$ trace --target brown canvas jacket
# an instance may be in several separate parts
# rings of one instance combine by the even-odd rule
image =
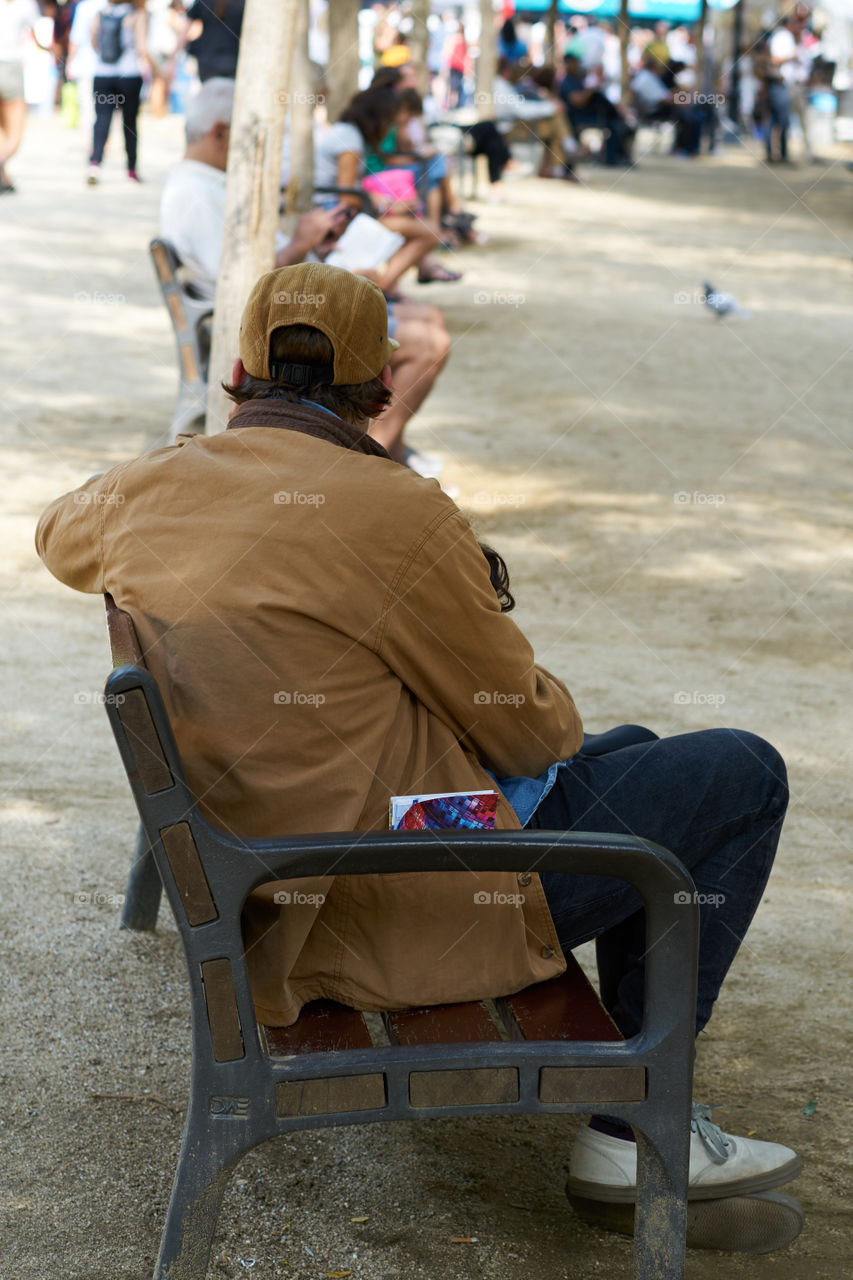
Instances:
[[[190,785],[207,820],[244,838],[386,828],[391,795],[491,789],[495,776],[538,776],[550,763],[573,755],[582,741],[581,722],[566,686],[535,664],[531,647],[513,621],[499,610],[484,558],[466,518],[436,484],[393,462],[290,431],[250,425],[210,437],[191,437],[117,467],[55,501],[40,518],[36,549],[56,578],[81,591],[110,594],[133,618],[148,666],[160,686]],[[290,1024],[308,1000],[327,997],[368,1011],[503,995],[558,974],[565,966],[538,876],[460,873],[333,876],[264,886],[249,898],[243,918],[247,955],[258,1017],[268,1024]],[[497,826],[506,829],[520,825],[506,798],[500,798]],[[273,901],[279,891],[291,893],[290,903]]]

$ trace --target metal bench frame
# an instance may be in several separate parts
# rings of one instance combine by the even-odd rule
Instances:
[[[181,262],[173,246],[166,240],[155,238],[150,242],[149,249],[160,289],[170,317],[177,346],[179,377],[178,398],[170,429],[170,442],[174,442],[177,436],[200,421],[202,430],[207,407],[207,361],[203,353],[200,337],[200,324],[213,315],[213,303],[209,300],[194,298],[181,284],[177,275]]]
[[[340,833],[274,840],[243,840],[212,827],[201,815],[187,785],[157,684],[138,659],[115,669],[106,684],[106,707],[141,819],[146,844],[171,905],[185,950],[192,998],[192,1072],[189,1113],[154,1280],[204,1280],[222,1196],[230,1173],[242,1154],[277,1134],[314,1128],[388,1120],[487,1115],[568,1114],[602,1109],[634,1126],[638,1142],[638,1187],[635,1226],[636,1280],[682,1280],[684,1263],[698,933],[692,878],[672,854],[639,838],[564,832],[506,832]],[[265,882],[315,876],[459,871],[461,866],[478,872],[531,870],[618,876],[634,884],[645,906],[648,940],[644,1028],[627,1041],[504,1040],[469,1043],[405,1043],[274,1056],[255,1017],[241,933],[241,915],[248,893]],[[133,622],[112,605],[113,652],[132,649]]]

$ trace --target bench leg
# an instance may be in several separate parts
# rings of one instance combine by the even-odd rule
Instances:
[[[690,1126],[674,1125],[671,1114],[663,1123],[647,1124],[647,1134],[634,1125],[638,1151],[638,1187],[634,1232],[636,1280],[684,1280]]]
[[[155,931],[162,890],[162,882],[144,830],[140,824],[128,880],[120,924],[120,928],[142,931]]]
[[[231,1172],[242,1155],[258,1143],[258,1137],[247,1138],[225,1128],[210,1131],[209,1120],[200,1104],[191,1102],[189,1114],[153,1280],[206,1280],[214,1235],[223,1197]],[[227,1126],[230,1122],[226,1119],[213,1123]]]

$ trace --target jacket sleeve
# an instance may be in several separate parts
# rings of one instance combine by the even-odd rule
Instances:
[[[79,488],[57,499],[42,513],[37,526],[35,540],[37,553],[54,576],[65,584],[80,591],[96,593],[104,592],[104,525],[109,513],[121,503],[123,496],[117,487],[123,467],[93,478]]]
[[[487,562],[466,518],[454,508],[435,519],[409,552],[388,588],[376,647],[379,654],[417,698],[448,725],[462,742],[499,778],[519,775],[536,777],[554,762],[574,755],[582,743],[582,724],[570,693],[562,682],[535,664],[531,646],[515,623],[501,610],[490,580]]]

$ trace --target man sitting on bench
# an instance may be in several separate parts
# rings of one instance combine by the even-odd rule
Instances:
[[[84,592],[109,592],[133,620],[148,665],[163,695],[191,788],[209,822],[243,837],[387,828],[390,796],[499,789],[496,827],[635,833],[670,848],[695,876],[701,913],[697,1033],[703,1028],[764,890],[788,800],[784,762],[767,742],[742,730],[718,729],[630,745],[600,755],[584,750],[580,717],[566,685],[535,663],[531,646],[508,615],[512,602],[500,559],[479,545],[468,521],[437,484],[394,462],[364,428],[388,404],[391,351],[384,297],[368,280],[321,264],[300,264],[261,276],[246,305],[229,393],[236,404],[225,433],[192,437],[116,467],[52,503],[38,523],[37,550],[58,579]],[[247,903],[243,929],[258,1018],[269,1025],[291,1025],[305,1002],[326,997],[362,1010],[394,1009],[506,995],[561,973],[564,951],[596,938],[602,1000],[625,1037],[641,1029],[645,946],[642,906],[636,892],[613,878],[521,873],[335,876],[333,865],[322,879],[287,882],[284,902],[275,883],[259,888]],[[698,1198],[717,1201],[777,1187],[797,1176],[802,1163],[788,1147],[723,1134],[698,1107],[691,1141],[690,1182]],[[579,1135],[572,1155],[570,1189],[589,1200],[631,1201],[637,1177],[632,1131],[596,1117]]]

